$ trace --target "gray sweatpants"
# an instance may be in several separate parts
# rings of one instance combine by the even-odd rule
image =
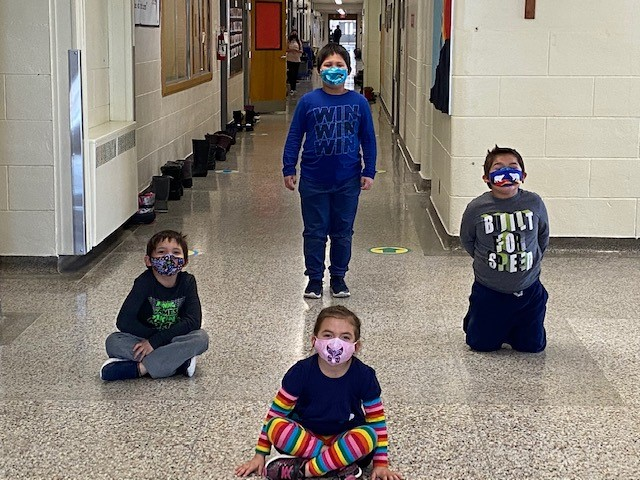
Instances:
[[[208,348],[208,335],[202,328],[181,336],[174,337],[170,343],[154,350],[143,359],[142,363],[152,378],[162,378],[174,375],[179,367],[189,359],[205,352]],[[135,361],[133,350],[135,344],[146,339],[131,334],[120,332],[116,332],[109,335],[106,340],[106,350],[109,358],[118,358]]]

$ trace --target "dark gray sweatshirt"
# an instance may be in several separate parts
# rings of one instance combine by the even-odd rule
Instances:
[[[476,281],[489,288],[504,293],[512,293],[521,291],[532,285],[540,276],[540,263],[549,241],[549,228],[546,208],[540,196],[535,193],[519,189],[517,194],[508,199],[499,199],[493,196],[491,192],[486,192],[469,203],[463,215],[460,231],[460,241],[464,248],[473,258],[473,267]]]

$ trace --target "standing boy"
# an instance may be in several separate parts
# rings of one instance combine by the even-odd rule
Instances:
[[[294,191],[297,180],[296,167],[302,146],[299,189],[304,227],[303,237],[304,241],[305,274],[310,278],[304,293],[305,298],[320,299],[323,293],[323,278],[325,267],[325,249],[328,236],[330,240],[330,286],[332,296],[338,298],[348,297],[350,293],[344,279],[351,257],[353,230],[360,192],[371,188],[374,181],[377,150],[374,127],[370,107],[365,97],[351,90],[347,90],[344,85],[351,69],[349,54],[344,47],[330,42],[318,52],[317,68],[323,83],[322,87],[304,95],[298,103],[292,120],[283,153],[283,175],[286,188]]]
[[[109,358],[101,368],[101,379],[108,381],[138,378],[147,374],[153,378],[167,377],[179,373],[192,377],[195,371],[196,357],[208,349],[208,335],[201,327],[201,307],[194,275],[181,271],[188,261],[188,248],[184,235],[172,230],[166,230],[155,234],[148,242],[144,260],[147,270],[137,278],[118,315],[116,326],[121,331],[110,334],[106,341],[106,348]]]
[[[540,263],[549,241],[548,215],[543,201],[537,194],[519,189],[526,176],[524,163],[520,154],[514,149],[495,146],[485,158],[483,179],[492,191],[483,194],[470,202],[463,215],[460,232],[460,240],[466,251],[472,256],[475,279],[470,297],[469,309],[463,323],[467,344],[475,351],[492,351],[500,349],[503,343],[509,344],[514,350],[526,352],[540,352],[546,348],[546,335],[544,324],[548,294],[540,280]]]

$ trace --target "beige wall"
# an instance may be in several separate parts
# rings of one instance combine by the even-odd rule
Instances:
[[[110,118],[109,55],[109,19],[108,2],[101,0],[86,0],[85,14],[86,18],[86,30],[91,33],[87,36],[86,57],[88,108],[88,123],[89,129],[107,122]]]
[[[512,146],[523,153],[529,175],[525,187],[542,194],[549,210],[553,236],[640,237],[640,157],[640,28],[640,11],[635,0],[620,0],[612,4],[595,0],[537,1],[536,20],[525,20],[522,4],[508,0],[455,0],[453,46],[452,116],[434,110],[428,100],[431,77],[431,1],[406,0],[406,75],[400,80],[406,84],[406,102],[401,105],[404,125],[400,133],[413,161],[421,164],[421,176],[432,179],[431,199],[449,234],[458,235],[461,215],[469,201],[487,189],[481,180],[484,153],[495,144]],[[381,93],[385,102],[391,107],[391,37],[382,47],[384,53]],[[415,17],[415,28],[410,25],[412,13]]]
[[[432,9],[432,0],[406,0],[405,39],[405,49],[406,73],[401,80],[406,92],[405,98],[401,108],[404,113],[399,116],[404,119],[403,139],[411,160],[420,165],[421,176],[426,179],[431,179],[432,108],[429,99],[431,81]]]
[[[0,44],[0,255],[56,255],[55,217],[53,121],[50,44],[49,1],[45,0],[1,0],[0,5],[0,30],[2,37]]]
[[[439,180],[447,186],[450,199],[449,210],[440,212],[450,233],[457,234],[464,204],[486,189],[480,180],[483,153],[496,143],[517,148],[524,156],[529,176],[524,186],[543,195],[549,210],[553,236],[639,237],[638,210],[640,188],[635,171],[640,173],[640,29],[640,11],[635,0],[611,2],[569,0],[537,2],[536,20],[524,20],[521,6],[507,0],[487,0],[480,5],[472,0],[458,0],[455,5],[453,44],[453,113],[451,121],[450,169],[442,168],[443,175]]]
[[[159,174],[161,166],[167,161],[186,158],[192,151],[192,138],[203,138],[206,132],[212,133],[220,128],[220,62],[215,59],[215,50],[213,50],[212,68],[213,80],[178,93],[163,97],[161,91],[160,28],[135,27],[136,56],[135,63],[135,94],[137,127],[136,138],[138,157],[138,178],[140,191],[149,184],[152,176]],[[219,7],[213,2],[212,28],[219,24]]]
[[[244,70],[232,76],[228,81],[227,92],[227,99],[228,119],[222,123],[226,124],[233,119],[233,111],[239,110],[244,111]]]
[[[365,86],[369,86],[373,88],[375,92],[380,92],[380,54],[381,44],[380,39],[379,18],[381,11],[381,5],[379,0],[370,0],[365,6],[362,18],[363,26],[363,45],[362,50],[365,73]]]

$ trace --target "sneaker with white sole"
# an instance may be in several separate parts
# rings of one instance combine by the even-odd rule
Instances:
[[[192,357],[186,361],[177,369],[176,374],[181,374],[187,377],[191,377],[195,374],[196,366],[196,357]]]
[[[345,298],[350,296],[350,292],[344,280],[344,277],[338,276],[332,276],[330,282],[330,286],[333,298]]]
[[[305,290],[304,295],[305,298],[318,299],[322,297],[322,293],[323,285],[322,280],[310,279]]]
[[[117,358],[110,358],[102,365],[100,373],[100,378],[105,381],[110,381],[130,379],[138,378],[139,374],[138,367],[138,362]]]

